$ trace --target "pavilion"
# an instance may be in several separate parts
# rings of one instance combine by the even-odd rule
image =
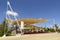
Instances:
[[[39,29],[33,25],[31,24],[43,23],[43,22],[47,22],[47,20],[42,18],[39,19],[36,19],[36,18],[21,18],[16,20],[10,20],[10,19],[7,19],[7,23],[12,23],[13,25],[16,25],[19,29],[21,29],[21,21],[23,21],[24,24],[23,24],[24,25],[23,28],[25,30],[24,32],[27,32],[29,30],[29,32],[34,32],[35,30],[32,29]],[[11,26],[14,27],[14,26]],[[17,23],[18,22],[18,24]],[[18,24],[20,24],[18,25]],[[20,26],[19,25],[20,25]],[[21,30],[20,30],[21,31]]]

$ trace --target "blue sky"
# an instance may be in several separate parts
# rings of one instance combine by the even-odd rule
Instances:
[[[59,19],[60,15],[60,0],[9,0],[11,3],[11,5],[14,11],[15,11],[19,14],[18,18],[43,18],[50,19],[54,19],[56,24],[60,25],[60,17]],[[0,23],[2,23],[2,22],[5,18],[7,6],[7,0],[0,0]],[[53,25],[52,21],[51,22]],[[40,25],[39,23],[38,25]],[[50,22],[49,21],[49,23],[50,23]],[[48,23],[47,22],[47,24],[48,24]]]

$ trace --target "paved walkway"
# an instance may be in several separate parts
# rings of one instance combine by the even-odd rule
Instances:
[[[20,35],[7,37],[0,37],[0,40],[60,40],[60,33],[47,33],[43,34],[34,34],[22,35],[23,36]]]

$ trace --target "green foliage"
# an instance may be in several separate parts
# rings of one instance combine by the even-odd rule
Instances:
[[[51,32],[55,32],[54,29],[50,28],[49,31]]]
[[[3,28],[4,27],[0,26],[0,36],[3,36],[4,32]]]
[[[6,34],[8,28],[7,27],[5,19],[1,25],[0,23],[0,36],[4,36],[2,35]]]
[[[55,32],[54,29],[50,28],[46,28],[45,31],[46,32]]]
[[[6,33],[6,36],[12,36],[11,33]]]
[[[60,29],[59,29],[56,31],[60,33]]]

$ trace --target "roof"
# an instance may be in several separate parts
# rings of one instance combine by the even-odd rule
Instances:
[[[18,23],[21,23],[22,20],[24,23],[25,24],[33,24],[38,23],[47,22],[47,20],[42,18],[38,19],[34,18],[22,18],[17,20],[12,20],[11,19],[12,23],[16,24],[17,22],[15,21],[18,21]],[[10,21],[10,20],[9,19],[9,21]]]

